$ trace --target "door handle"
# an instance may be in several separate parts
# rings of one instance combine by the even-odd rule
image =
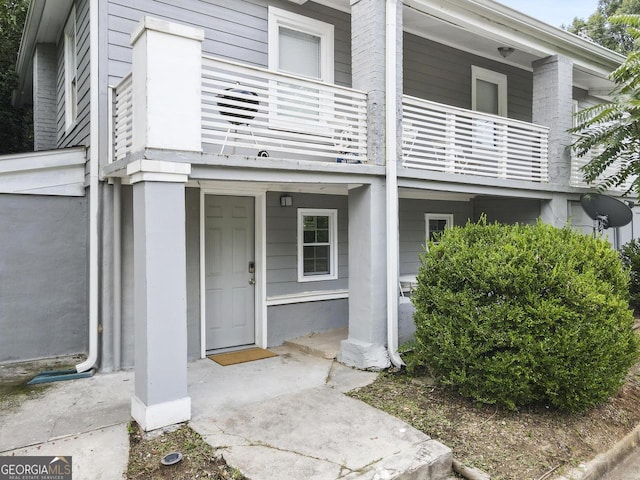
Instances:
[[[254,278],[250,278],[248,281],[249,285],[255,285],[255,283],[256,283]]]

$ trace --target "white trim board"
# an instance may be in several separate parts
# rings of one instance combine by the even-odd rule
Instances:
[[[349,299],[349,293],[348,289],[336,289],[338,290],[316,291],[312,291],[297,293],[277,295],[267,297],[266,302],[266,306],[274,306],[321,301],[344,299]]]

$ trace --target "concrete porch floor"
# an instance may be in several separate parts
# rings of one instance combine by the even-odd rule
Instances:
[[[449,477],[451,470],[451,450],[397,419],[342,393],[374,381],[377,374],[350,369],[333,360],[311,355],[289,345],[272,349],[279,356],[258,361],[223,367],[206,358],[188,364],[188,390],[192,400],[192,419],[189,425],[215,447],[224,447],[220,451],[228,462],[253,480],[272,480],[286,478],[311,480],[356,479],[411,479],[440,480]],[[0,455],[73,455],[74,479],[119,479],[127,464],[128,440],[125,423],[130,420],[130,399],[133,392],[133,371],[112,374],[99,374],[91,378],[52,384],[40,397],[27,400],[14,410],[0,412]],[[330,344],[326,337],[315,335],[314,341]]]

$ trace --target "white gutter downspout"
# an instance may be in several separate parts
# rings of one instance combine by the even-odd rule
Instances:
[[[89,189],[89,346],[87,359],[75,367],[78,372],[84,372],[94,368],[98,358],[98,319],[99,273],[98,239],[99,191],[99,124],[99,79],[98,75],[99,49],[99,33],[98,28],[99,12],[99,0],[90,0],[90,108]]]
[[[386,29],[385,68],[385,102],[386,124],[385,129],[386,185],[387,255],[387,346],[389,358],[395,367],[401,367],[404,363],[397,352],[398,346],[398,310],[399,268],[398,261],[399,241],[397,163],[397,135],[396,124],[397,118],[396,109],[397,105],[396,56],[397,0],[386,0]]]

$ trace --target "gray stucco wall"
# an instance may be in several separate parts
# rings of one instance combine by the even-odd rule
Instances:
[[[87,201],[85,197],[69,197],[1,194],[0,199],[0,243],[2,250],[0,257],[0,363],[51,357],[86,352],[88,346]]]
[[[268,307],[268,347],[279,346],[286,340],[296,338],[311,333],[317,333],[348,326],[348,319],[349,311],[347,299],[312,302]]]
[[[404,39],[404,92],[409,95],[466,109],[471,109],[471,69],[473,65],[507,75],[508,117],[531,123],[532,115],[533,78],[531,72],[446,46],[405,32]]]
[[[334,25],[335,47],[334,55],[336,84],[347,86],[351,84],[350,16],[346,13],[311,2],[299,6],[285,0],[233,0],[184,0],[180,2],[162,2],[150,0],[140,0],[133,2],[126,0],[110,0],[108,5],[109,23],[108,41],[109,45],[109,83],[113,85],[131,71],[131,49],[129,44],[131,33],[143,16],[147,15],[204,29],[203,53],[223,58],[264,67],[268,66],[267,27],[268,4]]]

